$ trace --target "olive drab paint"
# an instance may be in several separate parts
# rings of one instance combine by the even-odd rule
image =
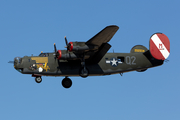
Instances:
[[[41,76],[62,76],[66,77],[62,81],[62,86],[65,88],[71,88],[72,82],[69,76],[80,76],[84,78],[90,76],[99,76],[115,74],[120,74],[122,77],[122,73],[134,71],[143,72],[149,68],[156,67],[162,65],[165,59],[169,56],[170,52],[170,43],[168,38],[165,34],[161,33],[157,33],[152,35],[150,39],[150,49],[148,50],[145,46],[139,45],[135,45],[130,51],[130,53],[107,53],[111,46],[108,42],[109,42],[116,32],[118,31],[119,27],[115,25],[111,25],[106,27],[86,42],[68,42],[65,36],[66,50],[60,50],[56,49],[56,44],[54,44],[54,52],[50,53],[42,53],[38,56],[33,56],[15,57],[14,62],[14,68],[18,71],[23,74],[28,74],[32,75],[37,83],[41,83],[42,79]]]

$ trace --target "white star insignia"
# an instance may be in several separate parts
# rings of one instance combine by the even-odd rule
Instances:
[[[111,60],[112,64],[113,65],[117,65],[117,60],[116,60],[113,58],[112,62]]]

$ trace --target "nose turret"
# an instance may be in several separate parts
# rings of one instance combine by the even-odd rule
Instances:
[[[17,71],[21,72],[21,68],[22,58],[20,57],[15,57],[14,60],[14,67]]]

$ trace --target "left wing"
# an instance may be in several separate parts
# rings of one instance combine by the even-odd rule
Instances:
[[[101,31],[85,43],[85,44],[90,45],[95,45],[100,47],[103,43],[105,43],[109,42],[114,35],[117,31],[119,28],[119,27],[115,25],[110,25],[112,26],[108,26]]]
[[[106,42],[109,42],[114,35],[117,31],[119,28],[119,27],[115,25],[110,25],[112,26],[108,26],[101,31],[85,43],[87,45],[99,46],[98,47],[98,49],[97,50],[93,50],[92,52],[92,50],[87,52],[88,55],[89,53],[90,57],[88,59],[89,63],[98,63],[107,52],[111,47],[111,45]]]
[[[110,43],[109,45],[108,43],[117,31],[119,28],[119,27],[115,25],[111,25],[106,27],[89,40],[86,42],[69,42],[69,45],[66,38],[65,36],[65,38],[67,51],[65,49],[64,51],[58,50],[56,49],[56,45],[54,44],[56,58],[60,60],[60,59],[69,60],[85,59],[90,63],[98,63],[111,47]],[[67,52],[68,50],[69,52],[68,54]]]

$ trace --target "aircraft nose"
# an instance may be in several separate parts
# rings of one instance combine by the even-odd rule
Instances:
[[[15,69],[18,69],[18,67],[21,63],[22,62],[22,58],[20,57],[15,57],[14,60],[14,65]]]
[[[20,57],[15,57],[14,59],[14,63],[18,64],[21,63],[22,58]]]

